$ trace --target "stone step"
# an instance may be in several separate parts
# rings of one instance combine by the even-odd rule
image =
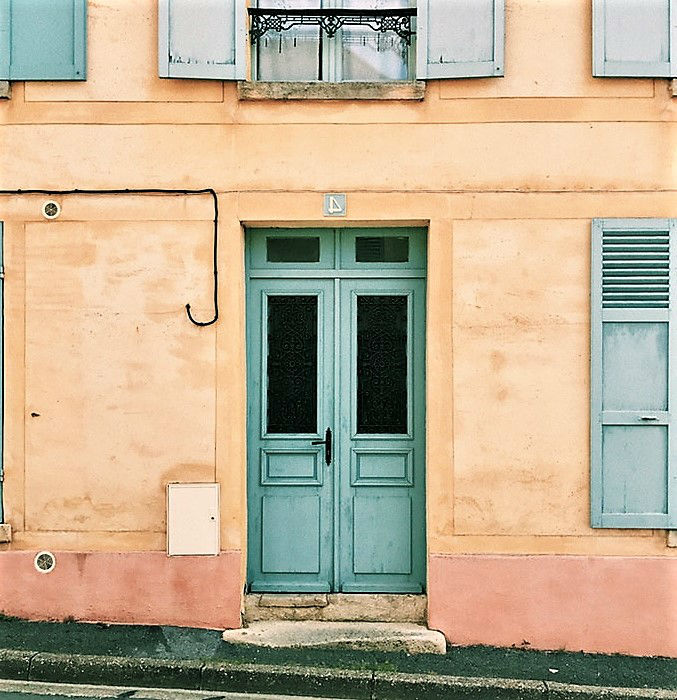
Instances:
[[[412,654],[444,654],[446,650],[446,641],[441,633],[413,623],[335,622],[297,621],[266,621],[252,623],[249,627],[225,631],[222,636],[224,641],[233,644],[272,648],[332,648],[355,649],[366,651],[405,652]]]
[[[402,622],[419,623],[426,623],[427,600],[426,595],[397,594],[284,594],[254,593],[245,596],[244,617],[245,623],[270,620],[281,620],[298,621],[302,620],[323,621]]]

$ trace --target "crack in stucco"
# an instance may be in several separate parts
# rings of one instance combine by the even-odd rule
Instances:
[[[27,676],[26,680],[32,680],[31,675],[32,677],[32,670],[33,660],[38,656],[38,652],[34,652],[30,657],[28,661]]]

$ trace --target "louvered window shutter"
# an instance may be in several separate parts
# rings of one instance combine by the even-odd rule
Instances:
[[[593,76],[636,77],[677,77],[677,0],[593,0]]]
[[[504,0],[418,0],[417,9],[417,77],[423,79],[503,76],[504,72],[504,37],[505,33]]]
[[[0,80],[86,80],[86,0],[0,0]]]
[[[158,68],[160,77],[232,80],[244,80],[246,71],[246,8],[244,0],[158,0]]]
[[[670,354],[674,355],[677,330],[675,320],[676,220],[597,220],[593,222],[592,241],[591,346],[591,523],[593,527],[677,528],[677,449],[673,428],[676,394],[674,362],[670,364]]]

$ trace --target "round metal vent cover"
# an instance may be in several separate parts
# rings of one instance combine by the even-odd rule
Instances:
[[[55,567],[56,563],[56,559],[54,554],[48,551],[41,551],[36,554],[34,561],[34,565],[37,571],[41,573],[50,573]]]
[[[61,211],[61,207],[59,203],[53,200],[48,200],[42,204],[42,214],[45,218],[50,220],[55,219],[60,215]]]

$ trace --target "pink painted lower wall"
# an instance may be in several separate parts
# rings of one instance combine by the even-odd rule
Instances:
[[[644,557],[510,556],[471,555],[459,556],[431,555],[429,561],[429,626],[443,632],[450,642],[464,645],[479,644],[506,646],[528,644],[531,648],[579,650],[594,652],[677,657],[677,558]]]
[[[124,623],[173,625],[220,629],[240,627],[240,552],[223,552],[217,557],[168,557],[162,552],[114,553],[91,553],[55,552],[57,564],[50,574],[36,572],[33,563],[35,552],[11,551],[0,553],[0,613],[30,619],[61,619],[72,617],[79,620]]]

